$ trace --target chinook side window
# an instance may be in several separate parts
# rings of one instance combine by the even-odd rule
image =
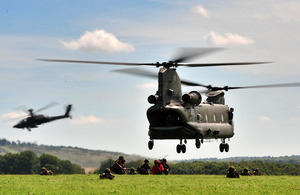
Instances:
[[[200,122],[202,118],[201,114],[197,114],[197,118],[198,122]]]
[[[208,122],[208,115],[206,113],[205,117],[205,121]]]
[[[216,122],[216,114],[214,114],[213,117],[214,122]]]
[[[221,121],[224,122],[224,116],[225,115],[221,114]]]

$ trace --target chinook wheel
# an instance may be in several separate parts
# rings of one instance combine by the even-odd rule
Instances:
[[[197,149],[199,149],[201,147],[201,143],[199,139],[196,139],[196,140],[195,144]]]
[[[219,147],[220,152],[224,152],[225,146],[225,144],[221,143]]]
[[[152,150],[154,145],[154,141],[152,140],[151,139],[148,143],[148,146],[149,150]]]
[[[181,145],[179,143],[176,148],[177,153],[180,153],[181,151]]]
[[[184,145],[181,145],[181,149],[182,153],[185,153],[186,151],[186,145],[182,144]]]
[[[229,144],[227,143],[225,144],[224,145],[225,152],[229,152]]]

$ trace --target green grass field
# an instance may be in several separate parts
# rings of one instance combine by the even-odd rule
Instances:
[[[202,175],[152,175],[116,175],[115,180],[100,180],[98,175],[63,175],[51,176],[29,175],[0,175],[0,194],[300,194],[300,176],[252,176],[248,177],[244,176],[239,179],[229,179],[224,176]]]

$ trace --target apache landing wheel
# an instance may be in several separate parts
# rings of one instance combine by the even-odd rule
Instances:
[[[154,141],[150,140],[148,143],[148,146],[149,150],[152,150],[154,145]]]

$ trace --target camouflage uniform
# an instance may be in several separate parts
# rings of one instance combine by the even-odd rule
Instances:
[[[170,170],[170,168],[168,164],[167,165],[167,161],[164,157],[164,159],[162,159],[162,163],[160,164],[162,164],[164,169],[163,173],[166,175],[168,175]]]
[[[115,161],[116,162],[112,165],[111,170],[113,172],[116,174],[125,174],[126,167],[125,166],[125,162],[126,162],[124,157],[123,156],[119,156],[119,159]]]
[[[240,178],[240,177],[238,173],[234,167],[232,165],[231,168],[230,166],[227,174],[226,177],[229,178]]]
[[[257,168],[253,171],[253,175],[257,175],[255,176],[259,175],[263,175],[262,174],[258,168]]]
[[[141,174],[150,174],[151,168],[149,164],[149,160],[147,159],[145,159],[143,164],[140,165],[137,169],[137,171]]]
[[[54,173],[50,170],[48,170],[44,167],[42,167],[40,175],[54,175]]]
[[[135,168],[132,167],[129,171],[128,174],[132,175],[136,175],[137,173],[135,169]]]
[[[253,174],[246,168],[244,168],[244,169],[241,174],[241,175],[246,176],[250,176]]]
[[[100,179],[108,179],[113,180],[115,176],[112,174],[110,169],[108,168],[106,168],[104,172],[105,173],[100,174]]]

